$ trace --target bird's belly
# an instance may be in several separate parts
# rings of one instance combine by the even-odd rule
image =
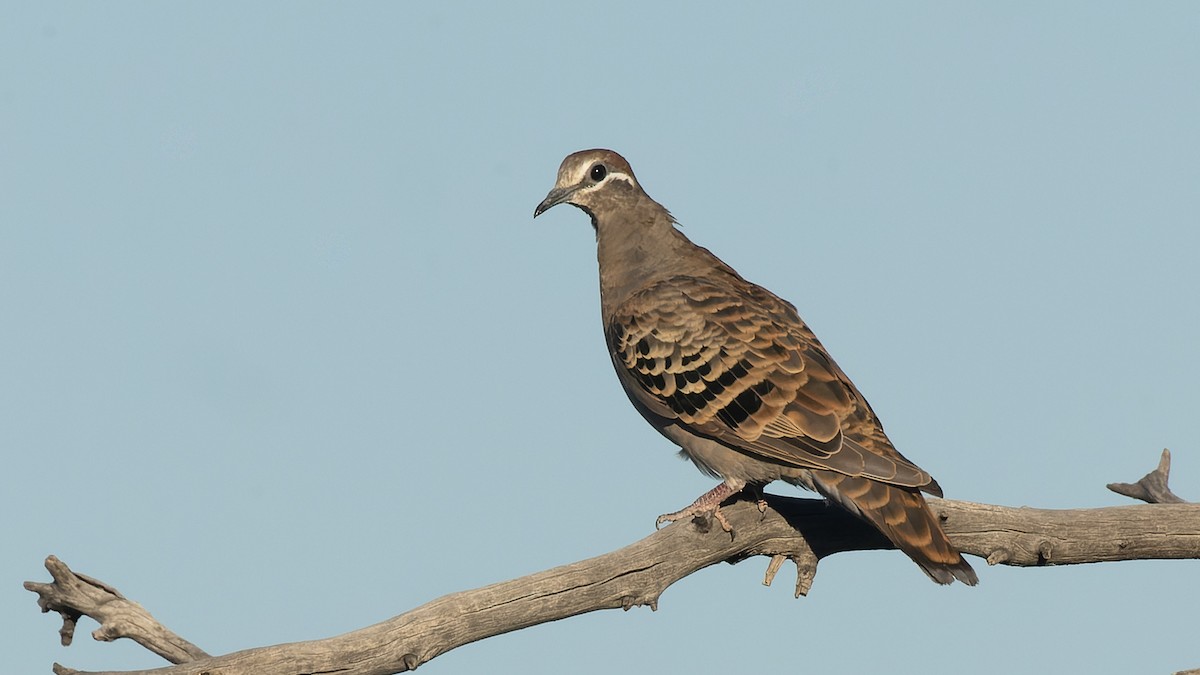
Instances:
[[[781,479],[795,480],[792,475],[798,470],[792,468],[759,459],[724,445],[716,441],[693,434],[675,424],[669,424],[659,429],[662,434],[681,447],[683,455],[689,459],[704,473],[723,479],[748,483],[764,483]]]

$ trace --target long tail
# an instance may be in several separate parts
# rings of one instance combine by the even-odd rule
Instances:
[[[823,496],[838,503],[871,523],[924,570],[929,577],[939,584],[950,584],[956,579],[967,585],[974,585],[979,581],[976,573],[951,544],[921,493],[917,489],[891,485],[870,479],[817,470],[813,471],[814,485]]]

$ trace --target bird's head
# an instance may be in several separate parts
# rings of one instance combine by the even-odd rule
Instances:
[[[609,208],[616,208],[637,198],[641,190],[629,164],[619,153],[604,149],[591,149],[573,153],[564,159],[559,169],[555,185],[534,211],[534,218],[552,207],[562,203],[572,204],[588,213],[595,227],[597,213]]]

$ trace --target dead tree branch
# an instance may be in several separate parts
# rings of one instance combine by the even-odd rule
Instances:
[[[719,561],[734,563],[755,555],[772,556],[764,582],[769,584],[786,558],[797,564],[796,595],[804,595],[812,584],[818,560],[838,552],[892,548],[890,542],[870,526],[824,501],[765,495],[769,508],[761,515],[754,501],[741,500],[722,509],[734,528],[735,538],[703,523],[679,522],[615,552],[505,582],[444,596],[384,622],[332,638],[264,647],[212,657],[170,632],[110,586],[75,573],[52,556],[46,562],[55,582],[48,584],[26,582],[26,588],[39,594],[42,611],[58,611],[64,618],[64,644],[69,643],[77,617],[87,614],[101,623],[96,639],[132,638],[179,665],[151,670],[85,673],[54,664],[55,673],[89,675],[219,675],[336,672],[346,675],[387,675],[410,670],[458,646],[503,633],[596,610],[648,606],[655,608],[662,592],[673,583]],[[1018,566],[1062,565],[1138,559],[1200,559],[1200,504],[1178,503],[1067,510],[1016,508],[958,501],[930,499],[952,542],[964,553],[984,558],[991,564]],[[1146,485],[1145,494],[1153,498],[1172,494],[1165,488],[1170,455],[1163,455],[1161,488]]]
[[[38,603],[43,612],[57,611],[62,618],[63,624],[59,632],[62,646],[70,646],[78,620],[84,614],[97,621],[101,626],[91,634],[97,641],[111,641],[121,638],[130,638],[172,663],[179,664],[210,657],[207,653],[169,630],[155,619],[140,605],[127,599],[113,587],[103,582],[73,571],[52,554],[44,563],[54,580],[50,584],[26,582],[23,587],[39,595]]]
[[[1174,503],[1186,503],[1183,499],[1174,494],[1168,487],[1171,460],[1170,449],[1163,449],[1157,468],[1132,484],[1126,483],[1111,483],[1107,485],[1108,489],[1125,496],[1153,504]]]

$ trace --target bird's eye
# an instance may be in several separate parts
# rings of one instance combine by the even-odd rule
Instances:
[[[606,176],[608,172],[606,168],[603,164],[596,164],[591,168],[590,175],[591,179],[597,182],[602,181]]]

